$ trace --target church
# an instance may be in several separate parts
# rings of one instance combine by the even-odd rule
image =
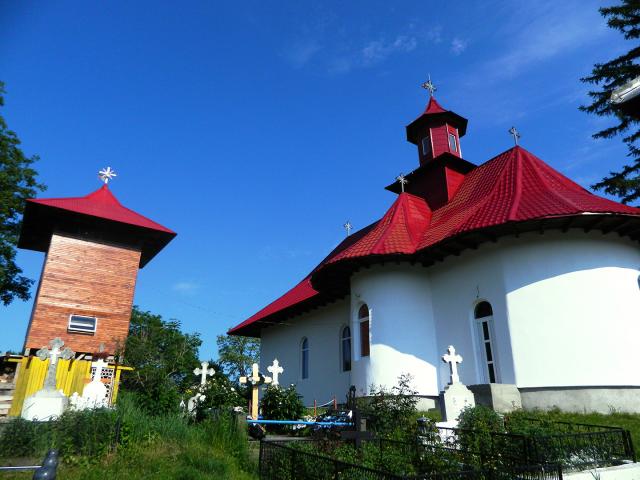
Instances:
[[[294,383],[307,405],[333,398],[343,399],[351,384],[361,397],[370,394],[370,385],[393,387],[401,374],[410,374],[419,396],[434,405],[450,374],[441,357],[452,344],[463,358],[460,380],[470,386],[506,385],[518,390],[524,408],[558,408],[576,411],[640,411],[640,210],[594,195],[517,144],[519,133],[511,128],[516,145],[480,165],[463,158],[463,142],[468,120],[438,104],[428,81],[431,96],[425,111],[406,127],[407,140],[417,147],[418,168],[385,188],[397,196],[387,211],[374,223],[347,236],[318,266],[292,289],[243,322],[229,330],[229,334],[261,338],[261,371],[276,357],[284,367],[281,384]]]

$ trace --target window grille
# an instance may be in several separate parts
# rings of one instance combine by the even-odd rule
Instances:
[[[95,334],[97,329],[97,318],[93,317],[77,315],[70,315],[69,319],[68,328],[68,332],[73,332],[89,334]]]

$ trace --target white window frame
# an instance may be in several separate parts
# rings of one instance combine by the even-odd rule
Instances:
[[[448,131],[448,138],[449,148],[450,152],[460,154],[460,150],[458,138],[457,134],[452,132]],[[452,150],[451,146],[452,138],[455,146],[455,149]]]
[[[421,144],[422,156],[427,156],[425,155],[431,154],[433,157],[433,146],[430,131],[429,132],[426,137],[423,138]],[[429,151],[425,151],[425,140],[428,139]]]
[[[487,300],[481,300],[474,304],[472,315],[475,327],[476,345],[478,349],[478,353],[479,365],[483,365],[479,369],[480,381],[487,383],[500,383],[500,377],[496,352],[494,318],[493,305]],[[488,303],[491,307],[493,314],[488,316],[476,318],[475,313],[477,306],[484,302]],[[488,341],[491,351],[492,359],[490,362],[487,358],[485,344],[487,341],[484,337],[483,323],[486,322],[489,337]],[[489,368],[489,364],[493,366],[494,382],[491,382]]]
[[[69,314],[68,325],[67,331],[71,333],[78,333],[90,335],[94,335],[97,331],[98,327],[98,318],[94,316],[83,315],[77,314]],[[94,326],[93,330],[88,330],[77,328],[72,327],[72,317],[80,317],[94,320]]]

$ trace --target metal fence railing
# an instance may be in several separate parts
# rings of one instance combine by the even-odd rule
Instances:
[[[501,465],[488,463],[484,466],[470,463],[466,452],[447,447],[439,448],[432,445],[427,446],[381,439],[364,441],[364,448],[375,454],[373,448],[379,452],[380,458],[376,467],[360,465],[332,458],[326,451],[327,442],[301,440],[289,442],[283,441],[262,441],[260,445],[259,471],[261,480],[329,479],[352,480],[516,480],[562,480],[562,469],[556,465]],[[418,470],[424,472],[419,474],[414,473],[400,474],[390,471],[385,462],[394,462],[394,460],[406,466],[408,461]],[[333,447],[341,448],[346,442],[330,441]],[[312,448],[300,448],[306,444],[312,444]]]

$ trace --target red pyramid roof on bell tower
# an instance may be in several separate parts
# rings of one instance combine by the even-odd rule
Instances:
[[[29,199],[28,202],[61,209],[81,214],[105,219],[154,230],[173,234],[173,231],[132,210],[125,207],[117,200],[106,184],[97,190],[82,197],[57,198],[45,199]]]
[[[447,110],[442,107],[436,100],[435,97],[431,96],[428,104],[424,112],[424,114],[428,114],[443,113],[447,111]]]

